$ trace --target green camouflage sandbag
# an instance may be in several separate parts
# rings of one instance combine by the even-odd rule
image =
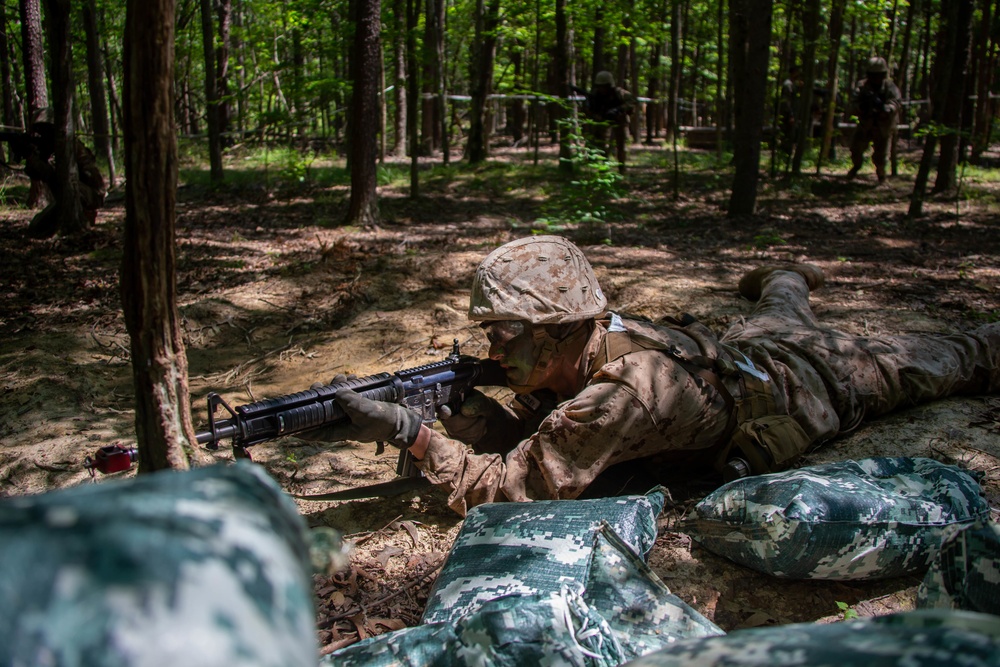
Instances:
[[[317,645],[307,529],[294,504],[257,465],[244,462],[234,466],[216,466],[185,472],[166,472],[0,501],[0,665],[132,666],[177,665],[303,666],[316,664]]]
[[[662,490],[657,489],[646,495],[571,501],[538,501],[527,503],[496,503],[480,505],[471,509],[430,594],[422,619],[423,624],[451,620],[468,614],[486,601],[513,594],[556,593],[567,580],[584,584],[590,569],[595,536],[605,522],[633,552],[645,557],[656,539],[656,517],[662,509],[665,497]]]
[[[740,630],[721,637],[686,640],[628,663],[626,667],[881,667],[941,667],[946,664],[961,667],[1000,667],[1000,617],[977,613],[939,610],[921,610],[912,612],[828,624],[799,624]]]
[[[589,570],[584,581],[564,580],[557,591],[513,593],[478,603],[469,613],[442,621],[381,635],[333,653],[323,661],[323,665],[375,667],[428,665],[538,667],[554,664],[609,667],[665,646],[678,638],[719,635],[722,631],[671,593],[638,555],[632,553],[607,523],[596,528]],[[515,558],[509,559],[512,573],[522,571]],[[524,560],[531,566],[531,549],[524,549]]]
[[[989,508],[975,479],[966,471],[925,458],[873,458],[840,462],[736,480],[714,491],[697,505],[693,516],[680,528],[705,548],[743,565],[778,577],[839,580],[884,578],[925,571],[936,554],[944,528],[950,525],[970,523],[988,516]]]
[[[918,607],[960,609],[1000,615],[1000,525],[989,521],[981,521],[974,524],[949,527],[946,531],[940,550],[918,590]]]

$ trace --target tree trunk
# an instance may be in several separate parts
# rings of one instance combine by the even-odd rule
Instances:
[[[49,106],[46,83],[40,0],[19,0],[21,25],[23,66],[26,95],[25,126],[29,126],[35,110]],[[30,208],[38,207],[45,195],[45,188],[40,181],[32,179],[26,205]]]
[[[2,95],[2,123],[9,127],[14,127],[18,122],[15,115],[14,102],[14,86],[11,73],[11,55],[10,42],[7,32],[7,9],[5,3],[0,5],[0,95]]]
[[[407,78],[407,135],[409,140],[410,154],[410,198],[415,199],[419,197],[419,187],[418,104],[417,96],[419,89],[417,61],[418,57],[416,42],[416,33],[419,17],[419,0],[406,0],[406,40]]]
[[[760,146],[765,115],[772,8],[770,0],[729,0],[730,49],[734,86],[734,180],[728,211],[729,218],[751,215],[755,212],[760,158]]]
[[[951,53],[951,67],[943,73],[948,82],[948,87],[946,97],[931,103],[943,105],[942,123],[946,132],[940,137],[940,150],[934,192],[945,192],[955,187],[957,180],[957,162],[960,134],[963,130],[962,124],[963,112],[965,108],[968,87],[966,82],[970,52],[970,31],[975,2],[971,0],[951,0],[946,11],[950,14],[954,12],[954,28],[949,31],[948,39],[953,40],[947,48]]]
[[[804,46],[802,60],[803,89],[798,102],[797,116],[800,120],[797,141],[792,161],[792,172],[796,175],[801,174],[801,168],[803,159],[812,137],[812,106],[816,75],[816,51],[821,32],[820,25],[820,4],[816,2],[807,2],[802,15]]]
[[[228,134],[231,129],[231,117],[232,113],[230,100],[229,69],[232,18],[233,14],[232,5],[232,0],[216,0],[217,14],[219,25],[219,36],[218,47],[216,51],[217,75],[217,120],[219,128],[221,146],[231,146],[233,142]]]
[[[422,135],[423,154],[430,155],[441,146],[441,106],[439,98],[443,63],[443,3],[438,0],[426,0],[424,43],[425,54],[422,80],[423,88],[421,120],[423,124]]]
[[[124,318],[130,336],[134,389],[136,399],[135,418],[140,474],[163,469],[187,469],[198,456],[190,412],[187,363],[177,302],[175,263],[175,193],[177,178],[177,154],[173,114],[174,0],[127,0],[124,44],[126,212],[121,280]]]
[[[567,21],[566,0],[555,0],[555,10],[556,44],[554,58],[554,86],[553,97],[563,100],[569,91],[568,80],[570,61],[569,55],[570,49]],[[572,173],[573,169],[570,133],[564,128],[559,128],[559,171],[566,173]],[[565,118],[566,113],[565,108],[562,104],[552,105],[553,119],[558,126],[558,121]]]
[[[394,84],[393,93],[394,105],[393,138],[392,153],[395,157],[402,158],[406,156],[407,94],[406,41],[406,27],[405,0],[393,0],[392,18],[393,22],[393,76]]]
[[[209,150],[211,182],[218,184],[224,181],[217,87],[217,76],[215,64],[214,32],[212,10],[212,0],[201,0],[202,33],[205,65],[205,76],[204,81],[206,101],[206,116],[209,138]]]
[[[493,77],[493,67],[496,51],[496,33],[499,21],[499,0],[477,0],[476,9],[476,25],[470,78],[471,94],[470,127],[468,141],[468,158],[470,164],[476,164],[485,160],[489,155],[489,142],[490,134],[487,122],[487,100],[492,91]]]
[[[605,19],[605,9],[603,3],[599,3],[595,9],[594,24],[594,30],[592,50],[592,68],[589,79],[592,81],[597,72],[602,71],[607,69],[605,62],[605,45],[607,29]]]
[[[379,64],[381,55],[380,22],[380,0],[359,0],[352,56],[354,63],[354,87],[350,106],[351,150],[351,194],[348,214],[345,223],[351,225],[370,228],[379,226],[379,215],[377,193],[377,149]]]
[[[682,0],[672,0],[671,7],[670,36],[670,69],[667,108],[666,133],[668,141],[673,139],[678,130],[678,103],[681,74],[681,4]]]
[[[95,154],[106,162],[109,176],[109,186],[113,186],[116,178],[113,152],[111,146],[107,99],[104,83],[104,70],[103,55],[99,41],[100,32],[98,26],[96,0],[86,0],[82,10],[84,28],[86,37],[89,97],[90,95]]]
[[[843,32],[843,23],[846,0],[833,0],[833,4],[829,26],[830,51],[827,66],[827,95],[826,106],[824,110],[823,133],[820,152],[817,160],[816,173],[819,174],[823,161],[830,153],[835,130],[834,126],[839,85],[839,64],[840,44]]]
[[[725,112],[724,108],[725,100],[724,92],[725,52],[725,23],[724,0],[718,0],[717,17],[717,50],[718,54],[716,68],[716,116],[715,120],[716,130],[716,159],[720,164],[723,158],[724,139],[723,126]]]
[[[987,0],[983,6],[977,52],[976,102],[974,120],[972,131],[972,151],[971,160],[974,164],[979,162],[982,154],[989,146],[990,132],[990,121],[993,115],[993,101],[990,96],[996,63],[996,41],[993,31],[993,14],[997,9],[994,0]]]
[[[903,40],[899,65],[899,79],[898,83],[901,90],[901,96],[903,100],[909,100],[910,82],[910,78],[908,75],[913,28],[913,23],[919,11],[919,7],[921,0],[911,0],[907,9],[906,24],[903,35]],[[900,121],[908,122],[905,112]]]

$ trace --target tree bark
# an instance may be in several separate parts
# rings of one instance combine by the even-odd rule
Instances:
[[[406,26],[407,92],[407,135],[409,140],[410,154],[410,198],[415,199],[419,197],[419,178],[418,113],[417,95],[419,91],[417,61],[416,33],[419,16],[419,0],[406,0]]]
[[[393,20],[393,75],[394,83],[393,94],[394,106],[393,137],[392,154],[399,158],[406,157],[407,98],[406,35],[406,13],[405,0],[393,0],[392,16]]]
[[[40,0],[20,0],[19,4],[21,24],[23,69],[26,94],[25,127],[29,125],[36,110],[49,106],[45,75],[44,52]],[[30,208],[36,208],[45,196],[45,188],[40,181],[32,179],[26,205]]]
[[[5,4],[0,4],[0,95],[2,95],[2,123],[9,127],[14,127],[17,122],[13,103],[14,97],[14,86],[11,73],[11,55],[10,42],[7,32],[7,9]]]
[[[224,178],[218,102],[217,77],[215,62],[214,31],[211,0],[201,0],[201,14],[205,72],[204,82],[206,101],[206,118],[208,129],[211,182],[218,184],[223,182]]]
[[[233,15],[232,0],[216,0],[219,36],[218,46],[216,50],[217,78],[217,118],[219,129],[221,146],[228,146],[233,143],[228,134],[231,129],[232,106],[230,100],[229,69],[232,19]]]
[[[728,209],[729,217],[753,215],[756,206],[757,186],[759,178],[760,146],[765,115],[772,8],[770,0],[729,0],[730,49],[734,86],[734,181]]]
[[[948,82],[947,96],[931,103],[943,105],[941,123],[948,130],[940,137],[940,153],[933,192],[942,192],[955,188],[957,180],[957,163],[960,134],[963,130],[962,123],[963,113],[967,103],[967,76],[970,51],[970,33],[973,13],[975,8],[974,0],[951,0],[946,11],[950,14],[954,12],[954,28],[949,31],[948,39],[954,40],[947,48],[952,53],[950,69],[943,72]]]
[[[353,50],[355,79],[350,108],[351,117],[350,124],[352,136],[351,147],[351,195],[346,224],[364,227],[377,227],[379,222],[377,191],[377,151],[379,66],[381,49],[380,28],[380,0],[359,0]]]
[[[173,115],[174,0],[127,0],[124,42],[124,63],[126,207],[121,285],[124,317],[129,334],[136,404],[135,420],[140,474],[163,469],[187,469],[198,455],[190,413],[187,364],[177,300],[175,269],[175,191],[177,179],[177,153]]]
[[[470,164],[476,164],[485,160],[489,155],[489,142],[490,134],[487,122],[487,100],[492,91],[493,79],[493,65],[495,60],[497,39],[496,34],[499,22],[499,0],[476,0],[476,26],[470,75],[471,93],[470,127],[468,141],[468,159]]]
[[[106,163],[109,177],[109,186],[113,186],[116,178],[114,159],[111,143],[106,91],[104,83],[104,70],[103,55],[99,40],[100,34],[95,0],[86,0],[82,9],[83,21],[86,38],[88,77],[88,86],[90,99],[95,153]]]
[[[803,87],[796,112],[797,116],[800,120],[796,146],[792,160],[792,172],[796,175],[801,174],[801,166],[812,135],[812,106],[816,75],[816,51],[821,32],[820,27],[820,6],[818,2],[807,2],[802,14],[804,46],[802,60]]]
[[[670,69],[667,102],[666,133],[668,142],[674,138],[678,130],[678,104],[681,76],[681,64],[680,60],[681,46],[681,0],[672,0],[671,5],[670,36]]]
[[[843,33],[844,15],[846,0],[833,0],[829,28],[830,49],[827,67],[827,88],[828,94],[824,111],[823,132],[820,152],[817,160],[816,171],[818,175],[824,159],[829,155],[834,135],[834,125],[839,87],[839,62],[840,44]]]
[[[556,42],[554,58],[554,89],[552,96],[560,100],[565,98],[569,91],[569,85],[570,48],[567,23],[566,0],[555,0],[555,12]],[[559,171],[570,174],[573,170],[572,151],[569,133],[565,128],[559,128]],[[553,120],[556,124],[567,115],[563,104],[552,105],[552,112]]]

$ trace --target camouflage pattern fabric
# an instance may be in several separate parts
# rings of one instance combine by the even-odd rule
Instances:
[[[655,489],[646,495],[581,501],[547,501],[480,505],[470,512],[431,593],[421,625],[376,637],[329,654],[321,663],[329,665],[497,665],[515,667],[534,665],[614,666],[682,638],[714,636],[723,632],[675,596],[643,561],[656,539],[656,518],[666,500],[663,489]]]
[[[950,526],[946,529],[939,552],[918,591],[918,607],[961,609],[1000,615],[1000,525],[989,521],[981,521],[971,525]]]
[[[944,530],[948,525],[970,523],[989,516],[989,507],[976,480],[966,471],[928,459],[899,457],[847,461],[736,480],[711,493],[696,506],[694,516],[681,528],[707,549],[743,565],[778,577],[839,580],[888,578],[925,570],[935,556]]]
[[[997,667],[1000,663],[1000,618],[985,614],[939,610],[922,610],[911,612],[830,624],[797,624],[735,631],[726,636],[681,641],[676,644],[628,663],[626,667],[733,667],[737,666],[786,667],[937,667],[950,664],[966,667]]]
[[[233,466],[216,466],[185,472],[168,472],[2,501],[0,508],[0,567],[6,574],[0,581],[0,665],[73,665],[100,666],[185,665],[295,666],[316,664],[317,646],[307,530],[294,504],[257,465],[242,462]]]
[[[507,595],[558,592],[565,581],[584,583],[590,570],[596,536],[605,522],[632,551],[645,557],[656,538],[656,517],[662,509],[665,498],[663,491],[658,489],[646,495],[579,501],[543,501],[528,503],[497,503],[478,506],[470,511],[431,592],[422,619],[424,623],[452,621],[473,611],[483,602]]]

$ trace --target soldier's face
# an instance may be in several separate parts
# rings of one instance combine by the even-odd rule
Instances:
[[[531,323],[519,321],[492,322],[483,327],[490,343],[489,357],[498,362],[505,370],[509,385],[525,385],[537,363],[543,343],[540,339],[536,341]]]

